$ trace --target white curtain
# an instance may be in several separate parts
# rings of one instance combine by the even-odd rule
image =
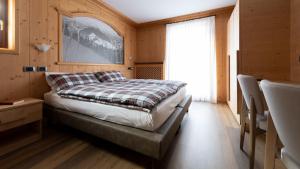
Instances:
[[[193,96],[194,101],[203,101],[216,103],[217,92],[216,77],[216,58],[215,35],[215,17],[209,17],[200,19],[177,23],[167,25],[167,33],[166,56],[166,80],[177,80],[187,82],[187,92]]]

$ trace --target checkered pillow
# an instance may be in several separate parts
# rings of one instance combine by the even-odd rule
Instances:
[[[97,72],[95,75],[100,82],[108,82],[119,81],[126,80],[126,78],[122,75],[120,71],[107,71],[103,72]]]
[[[65,89],[67,89],[74,86],[79,85],[94,83],[101,83],[97,79],[93,73],[77,73],[73,74],[50,74],[46,76],[46,78],[48,85],[53,89],[51,90],[59,91]]]

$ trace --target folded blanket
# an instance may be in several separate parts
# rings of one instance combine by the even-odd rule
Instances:
[[[57,94],[62,97],[67,98],[85,101],[95,102],[123,107],[140,110],[147,112],[151,112],[152,109],[163,100],[168,97],[174,94],[181,88],[187,84],[177,81],[150,80],[138,79],[128,80],[113,82],[95,83],[80,85],[75,86],[68,89],[60,90]]]

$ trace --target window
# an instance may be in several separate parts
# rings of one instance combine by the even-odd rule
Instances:
[[[0,0],[0,49],[3,50],[14,50],[15,48],[15,11],[14,6],[15,0]]]
[[[167,37],[166,60],[166,79],[171,80],[179,80],[187,83],[187,92],[192,95],[195,101],[206,101],[215,103],[217,95],[216,78],[216,58],[215,35],[215,17],[209,17],[207,18],[199,19],[167,25]]]
[[[7,30],[8,23],[7,25],[8,21],[8,1],[6,0],[0,0],[0,38],[1,36],[0,41],[0,48],[8,48],[8,31],[7,33],[8,29]]]

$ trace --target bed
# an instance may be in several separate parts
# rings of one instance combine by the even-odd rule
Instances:
[[[188,110],[191,103],[191,96],[187,96],[185,87],[183,86],[178,89],[175,93],[165,98],[157,104],[148,112],[144,110],[140,109],[124,107],[112,104],[108,104],[101,102],[89,101],[71,97],[66,97],[60,93],[52,90],[51,92],[46,93],[44,97],[45,101],[44,111],[47,118],[58,123],[63,124],[82,131],[124,147],[125,147],[155,159],[161,159],[166,152],[177,131],[179,128],[185,114]],[[109,86],[117,82],[112,82]],[[80,91],[85,90],[80,88]],[[122,86],[124,86],[122,81]],[[79,93],[78,91],[74,93]]]

